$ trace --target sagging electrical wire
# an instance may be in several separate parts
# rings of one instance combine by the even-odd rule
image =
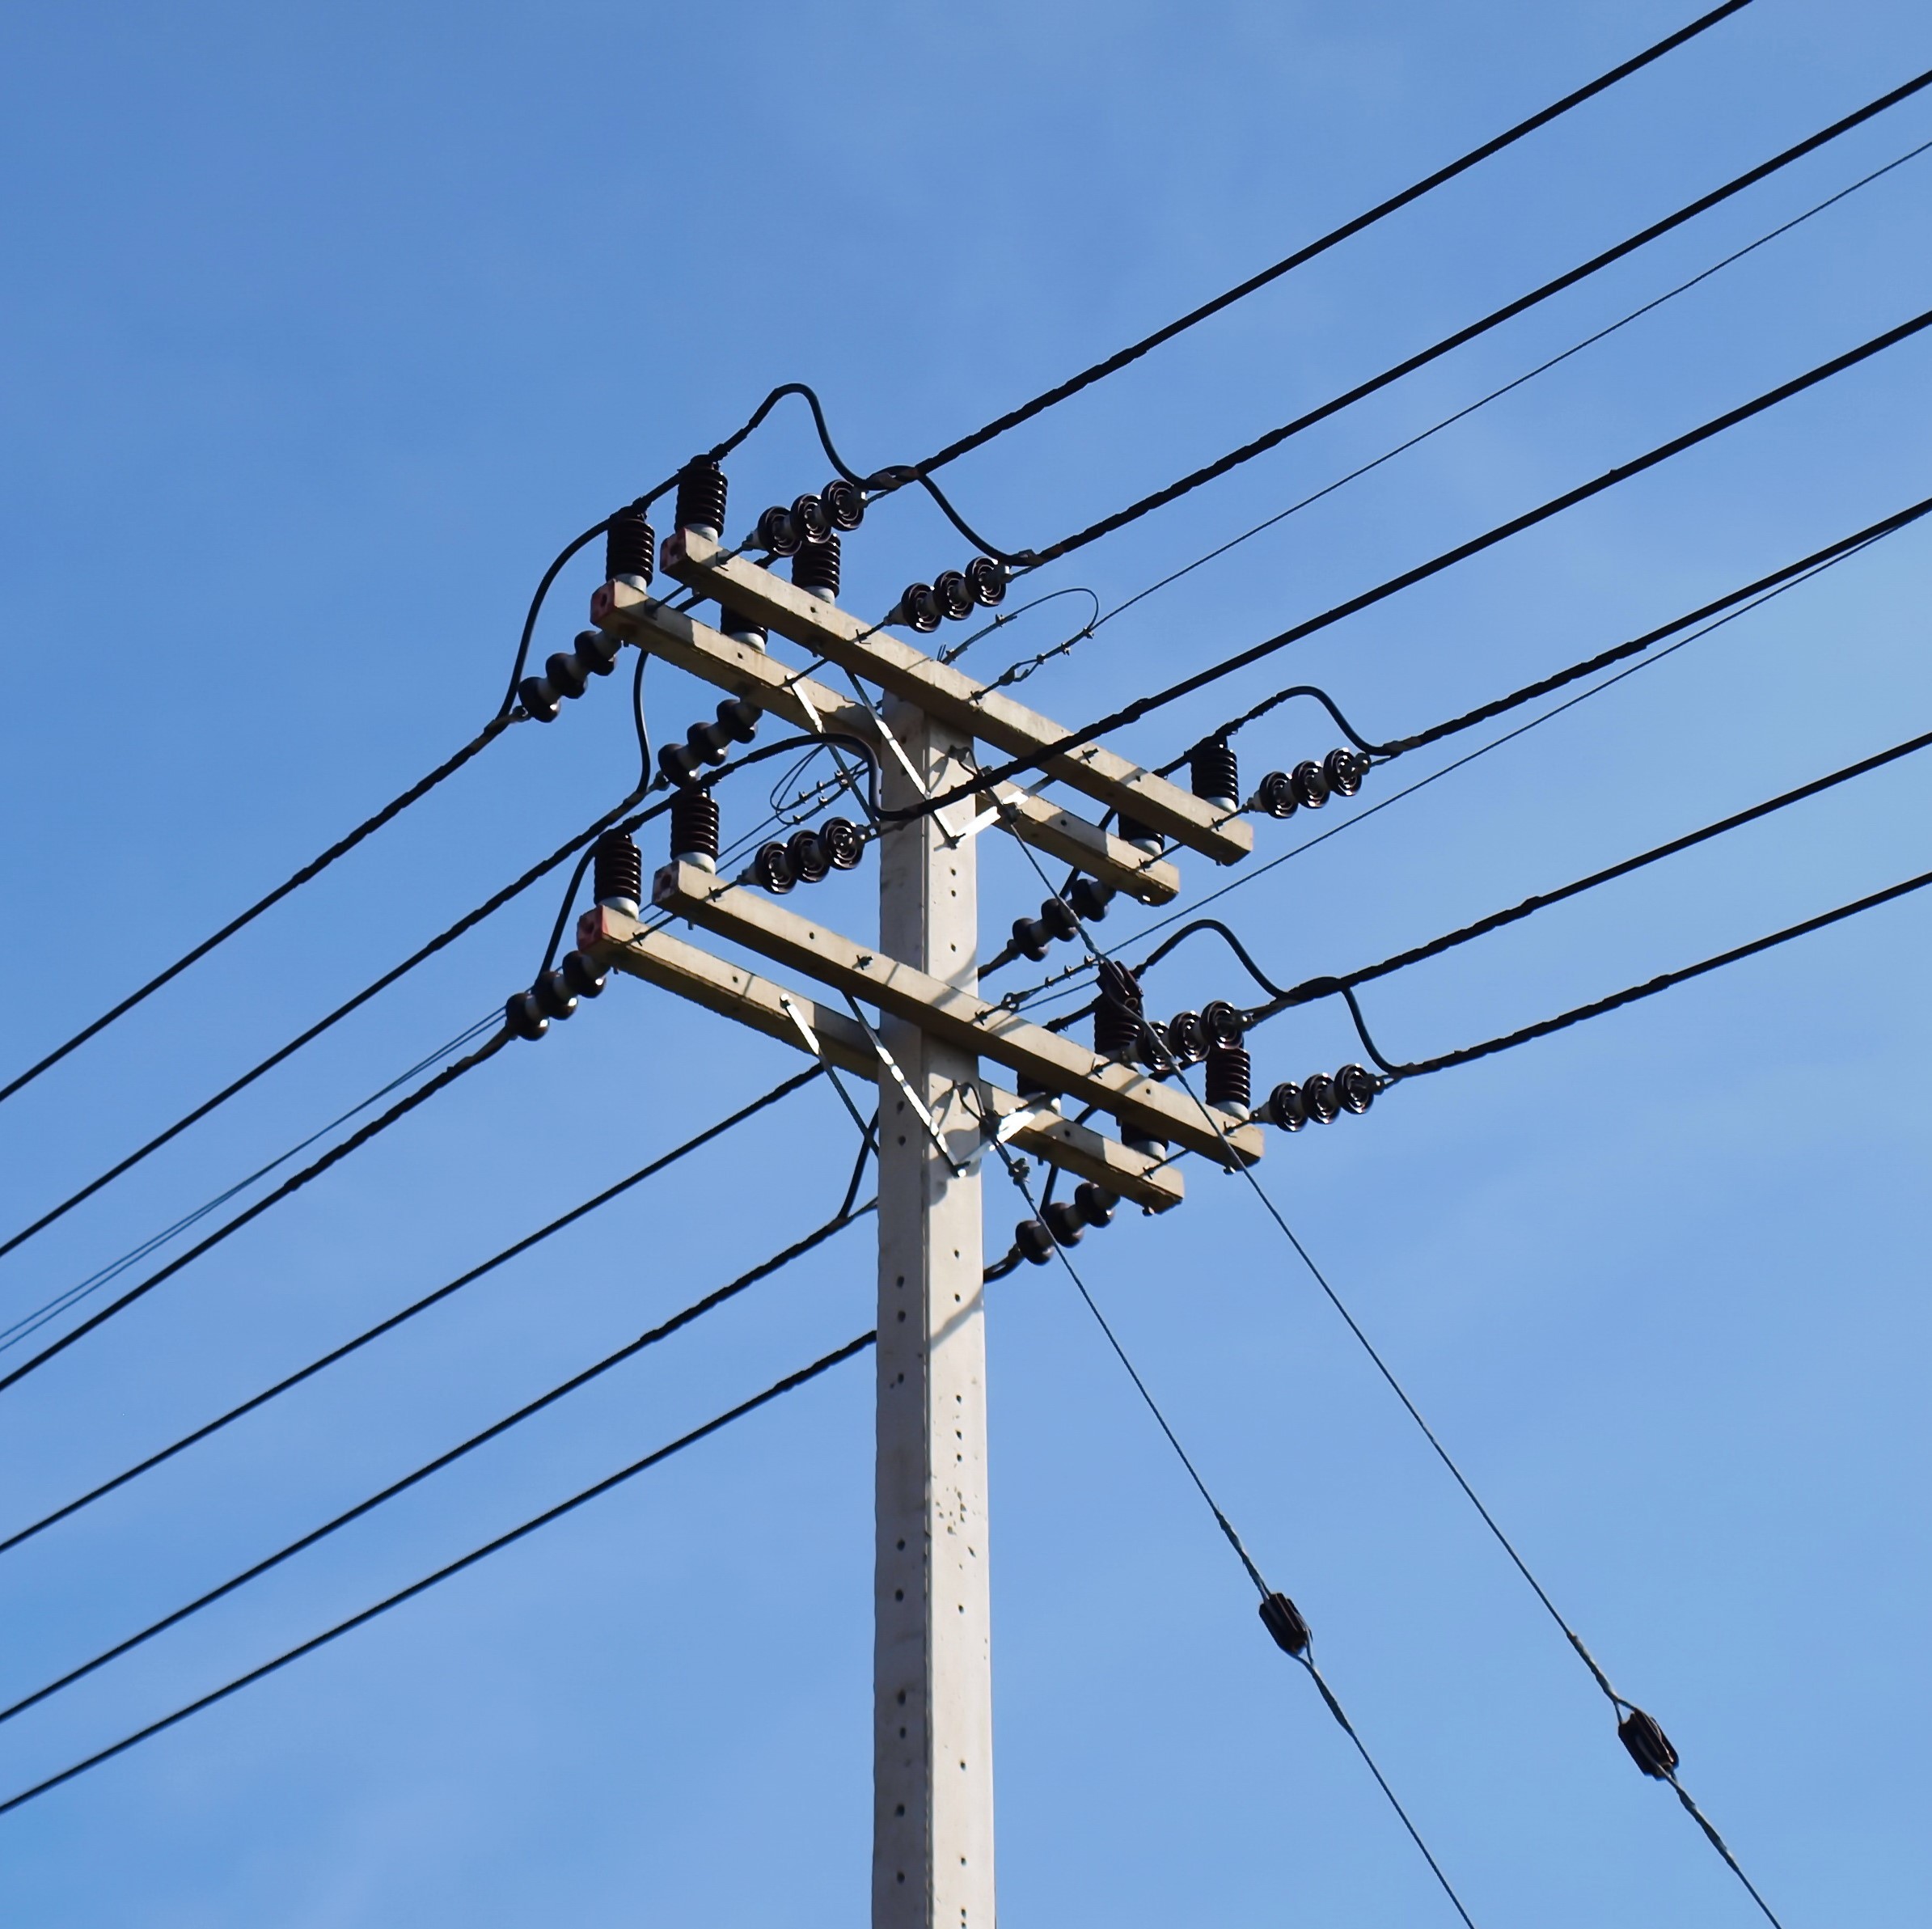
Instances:
[[[820,1075],[815,1065],[795,1076],[483,1261],[239,1403],[0,1540],[2,1555],[268,1403],[619,1198],[810,1083]],[[856,1175],[840,1211],[849,1214]]]
[[[1774,1929],[1782,1927],[1729,1847],[1676,1775],[1680,1758],[1655,1719],[1621,1695],[1516,1550],[1359,1324],[1299,1240],[1251,1167],[1231,1145],[1220,1119],[1198,1091],[1160,1028],[1147,1023],[1137,1009],[1130,1013],[1133,1027],[1165,1073],[1178,1082],[1222,1144],[1228,1168],[1239,1172],[1362,1348],[1585,1666],[1617,1713],[1618,1739],[1642,1773],[1666,1783]],[[1079,935],[1097,963],[1113,967],[1101,974],[1101,996],[1109,1000],[1119,978],[1131,984],[1134,979],[1110,959],[1083,923]],[[1874,899],[1874,904],[1932,881],[1932,873]],[[1026,858],[1045,883],[1046,875],[1030,851]],[[1240,955],[1253,968],[1245,953],[1228,933]]]
[[[992,687],[1007,687],[1024,681],[1047,663],[1069,654],[1078,645],[1137,604],[1472,416],[1606,339],[1928,151],[1932,142],[1914,147],[1772,228],[1692,276],[1450,413],[1137,590],[1054,647],[1008,665],[994,680]]]
[[[1348,1737],[1466,1928],[1475,1929],[1468,1911],[1314,1661],[1312,1633],[1300,1612],[1287,1596],[1271,1588],[1232,1522],[1216,1500],[1061,1243],[1056,1241],[1053,1249],[1080,1296],[1260,1596],[1260,1616],[1272,1639],[1308,1673],[1328,1711]],[[1034,1220],[1040,1221],[1044,1206],[1036,1204],[1025,1177],[1008,1148],[995,1136],[988,1136]]]
[[[876,1334],[869,1331],[653,1452],[369,1607],[87,1757],[0,1801],[0,1814],[7,1813],[158,1735],[463,1571],[864,1352],[875,1343]]]
[[[202,1594],[0,1709],[0,1723],[6,1722],[230,1594],[615,1368],[687,1327],[760,1281],[810,1252],[874,1209],[876,1200],[851,1210],[850,1200],[871,1145],[863,1144],[853,1182],[839,1214],[808,1235],[498,1420]]]
[[[501,1023],[501,1013],[494,1010],[344,1112],[111,1263],[0,1330],[0,1352],[11,1348],[66,1310],[93,1293],[374,1104],[466,1047]]]
[[[1100,737],[1138,721],[1353,615],[1380,603],[1607,491],[1875,357],[1932,327],[1932,310],[1927,310],[1800,374],[1585,482],[1313,616],[1035,749],[975,774],[973,779],[917,804],[885,813],[890,821],[907,821],[924,817],[1047,763]]]
[[[446,1066],[429,1081],[189,1248],[67,1330],[20,1364],[0,1376],[2,1394],[247,1225],[336,1165],[469,1072],[491,1060],[515,1034],[501,1026],[485,1043]]]

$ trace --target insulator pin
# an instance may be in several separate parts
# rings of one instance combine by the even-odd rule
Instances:
[[[678,789],[671,800],[669,814],[670,854],[673,863],[689,863],[715,875],[721,844],[721,810],[714,793],[708,787]]]
[[[1285,1652],[1298,1657],[1306,1651],[1313,1637],[1307,1623],[1291,1598],[1279,1592],[1266,1596],[1259,1605],[1258,1614],[1270,1636]]]
[[[594,848],[594,892],[597,903],[633,917],[640,916],[643,879],[641,852],[633,839],[626,833],[613,830],[602,833]]]
[[[676,501],[677,526],[706,535],[714,541],[722,540],[729,490],[727,480],[715,458],[706,455],[694,456],[679,473]]]
[[[623,581],[638,589],[648,588],[655,572],[655,533],[641,509],[632,504],[615,511],[607,522],[606,531],[606,581]]]

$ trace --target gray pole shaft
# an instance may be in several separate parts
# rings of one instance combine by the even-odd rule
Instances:
[[[882,1072],[880,1085],[874,1691],[873,1929],[995,1929],[983,1240],[978,1171],[956,1176],[894,1081]],[[969,990],[976,985],[976,843],[953,846],[931,817],[897,830],[881,844],[881,952]],[[977,1073],[976,1059],[890,1018],[881,1036],[963,1165],[978,1135],[958,1089]],[[955,731],[897,704],[887,720],[932,792],[968,777]],[[883,800],[891,807],[920,801],[890,750],[883,759]]]

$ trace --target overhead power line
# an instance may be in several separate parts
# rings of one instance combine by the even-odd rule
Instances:
[[[227,1580],[0,1710],[0,1724],[10,1720],[164,1631],[182,1622],[532,1417],[620,1364],[676,1333],[757,1283],[810,1252],[872,1210],[873,1201],[854,1211],[844,1209],[814,1232],[504,1417]]]
[[[815,1065],[792,1078],[427,1294],[214,1418],[31,1523],[0,1539],[1,1555],[260,1408],[610,1203],[816,1079],[822,1068]]]
[[[0,1392],[4,1392],[258,1217],[349,1156],[471,1071],[494,1056],[514,1035],[505,1027],[478,1049],[450,1064],[416,1089],[191,1247],[71,1328],[30,1358],[0,1377]]]
[[[1932,327],[1930,309],[1661,445],[1280,632],[1059,738],[1046,746],[976,773],[974,778],[913,806],[883,814],[889,819],[908,822],[970,797],[1160,709],[1448,569],[1649,470],[1890,349]],[[1210,734],[1228,734],[1250,719],[1244,713]]]
[[[876,1334],[868,1332],[653,1453],[383,1600],[167,1715],[0,1802],[0,1814],[5,1814],[137,1745],[444,1581],[830,1370],[874,1344]]]

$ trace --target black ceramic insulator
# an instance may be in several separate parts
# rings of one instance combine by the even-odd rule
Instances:
[[[648,585],[655,573],[654,531],[641,510],[632,505],[615,511],[607,523],[606,548],[606,580],[632,577]]]
[[[1207,1103],[1230,1111],[1238,1110],[1245,1116],[1251,1104],[1251,1058],[1244,1045],[1215,1045],[1207,1051],[1204,1081]]]
[[[1004,567],[990,557],[977,555],[968,563],[963,573],[976,603],[983,607],[996,607],[1004,598],[1008,577]]]
[[[532,988],[531,995],[546,1016],[560,1020],[569,1018],[577,1009],[577,1000],[560,971],[555,969],[544,972]]]
[[[574,641],[576,658],[585,670],[595,675],[607,675],[614,667],[623,647],[622,639],[608,632],[594,629],[579,632]]]
[[[819,499],[832,528],[847,534],[856,530],[863,521],[865,507],[865,493],[860,486],[839,476],[828,482],[819,493]]]
[[[1303,1101],[1308,1117],[1316,1122],[1325,1124],[1334,1122],[1340,1115],[1341,1105],[1334,1080],[1325,1074],[1318,1073],[1311,1076],[1304,1081],[1302,1090]]]
[[[1331,793],[1351,798],[1359,793],[1370,765],[1368,757],[1358,751],[1343,747],[1331,751],[1322,760],[1322,768]]]
[[[1292,1656],[1300,1656],[1306,1651],[1311,1639],[1311,1631],[1293,1602],[1287,1595],[1277,1592],[1266,1597],[1260,1604],[1258,1612],[1266,1628],[1278,1646]]]
[[[865,842],[856,826],[842,816],[828,819],[818,833],[832,868],[843,871],[856,869],[862,861]]]
[[[1178,1064],[1184,1066],[1196,1063],[1207,1054],[1208,1038],[1200,1015],[1190,1009],[1177,1013],[1165,1027],[1165,1037],[1169,1051]]]
[[[1080,920],[1090,922],[1104,919],[1109,904],[1116,893],[1115,887],[1099,880],[1082,877],[1075,881],[1066,894],[1067,902]]]
[[[817,832],[810,829],[800,829],[788,840],[785,848],[793,874],[799,882],[812,885],[822,881],[828,875],[831,867],[829,854]]]
[[[949,620],[962,620],[970,616],[976,607],[970,587],[962,573],[956,569],[941,572],[935,579],[932,586],[934,597],[944,616]]]
[[[793,500],[790,511],[793,523],[807,544],[823,543],[833,534],[833,527],[822,500],[815,494],[805,493]]]
[[[1142,1027],[1140,991],[1131,971],[1111,959],[1102,962],[1099,973],[1101,996],[1094,1010],[1094,1051],[1102,1057],[1131,1061],[1139,1056]]]
[[[633,839],[622,831],[607,831],[598,838],[594,849],[594,894],[598,902],[625,901],[635,906],[642,903],[643,873],[641,852]]]
[[[1255,794],[1254,806],[1272,818],[1284,819],[1292,816],[1299,805],[1292,779],[1286,772],[1275,771],[1268,773],[1262,778]]]
[[[829,531],[822,541],[809,543],[792,558],[792,582],[801,590],[822,594],[827,600],[835,600],[839,584],[840,540],[837,535]]]
[[[1022,917],[1014,920],[1011,927],[1011,950],[1034,962],[1042,962],[1046,956],[1052,940],[1036,920]]]
[[[693,724],[687,732],[686,748],[691,758],[713,765],[722,764],[726,759],[729,745],[733,739],[733,733],[720,721]]]
[[[1641,1771],[1653,1779],[1668,1779],[1678,1765],[1680,1756],[1655,1720],[1640,1709],[1631,1708],[1619,1723],[1617,1731],[1620,1740]]]
[[[1124,813],[1117,814],[1116,833],[1124,841],[1156,851],[1162,847],[1162,840],[1158,833],[1137,819]]]
[[[549,1021],[539,1007],[533,995],[526,991],[513,994],[507,1000],[505,1008],[506,1026],[514,1035],[528,1041],[541,1039],[548,1029]]]
[[[719,627],[722,633],[734,640],[750,644],[760,649],[765,649],[767,640],[767,630],[765,625],[726,606],[721,606]]]
[[[1292,1081],[1283,1081],[1272,1089],[1264,1106],[1264,1113],[1268,1121],[1278,1128],[1292,1132],[1299,1131],[1307,1121],[1308,1115],[1300,1086]]]
[[[675,787],[683,788],[689,785],[695,776],[700,759],[697,753],[686,743],[666,745],[659,752],[657,761],[659,770],[667,781]]]
[[[909,584],[902,594],[898,606],[899,620],[919,633],[928,633],[938,628],[942,618],[941,609],[931,586],[922,582]]]
[[[1326,802],[1330,788],[1327,777],[1321,765],[1311,759],[1306,759],[1296,764],[1290,776],[1296,799],[1301,805],[1311,809],[1319,809]]]
[[[1042,1208],[1041,1217],[1056,1243],[1062,1247],[1069,1247],[1078,1244],[1084,1234],[1085,1223],[1076,1206],[1068,1201],[1052,1201]]]
[[[800,550],[804,539],[788,510],[781,506],[774,506],[766,510],[759,517],[751,545],[779,556],[792,556]]]
[[[1038,922],[1044,931],[1055,939],[1072,938],[1078,931],[1080,920],[1073,908],[1062,898],[1053,897],[1042,900]]]
[[[1242,1042],[1245,1029],[1240,1012],[1226,1000],[1214,1000],[1203,1008],[1202,1017],[1211,1045],[1238,1045]]]
[[[729,484],[716,459],[709,455],[694,456],[679,473],[676,502],[677,526],[708,532],[714,539],[721,539],[725,527]]]
[[[1367,1113],[1380,1085],[1376,1077],[1359,1064],[1349,1064],[1340,1068],[1334,1078],[1335,1092],[1343,1109],[1355,1115]]]
[[[1018,1223],[1015,1227],[1014,1242],[1025,1259],[1036,1265],[1044,1265],[1051,1262],[1055,1249],[1055,1240],[1046,1225],[1037,1219],[1029,1219]]]
[[[1189,755],[1191,788],[1196,797],[1235,806],[1239,799],[1238,762],[1235,751],[1225,738],[1212,738],[1194,746]]]
[[[729,741],[746,743],[753,742],[762,713],[758,706],[748,699],[741,697],[725,700],[718,705],[716,713],[717,725]]]
[[[596,998],[606,988],[608,973],[603,966],[574,949],[564,957],[561,968],[564,982],[578,998]]]
[[[670,851],[673,860],[703,859],[715,866],[721,848],[721,810],[714,793],[709,789],[683,789],[677,791],[671,800],[669,814]]]
[[[793,889],[797,881],[785,844],[774,841],[762,845],[755,854],[751,865],[755,882],[773,895],[784,895]]]
[[[1096,1228],[1104,1228],[1110,1223],[1118,1202],[1117,1196],[1090,1181],[1083,1181],[1076,1190],[1074,1204],[1087,1224]]]
[[[581,695],[586,685],[587,677],[585,668],[573,655],[555,652],[546,661],[545,676],[551,687],[561,696],[573,700]]]
[[[526,713],[534,720],[546,723],[555,720],[560,709],[561,700],[557,692],[543,678],[531,676],[522,679],[518,687],[518,700]]]

